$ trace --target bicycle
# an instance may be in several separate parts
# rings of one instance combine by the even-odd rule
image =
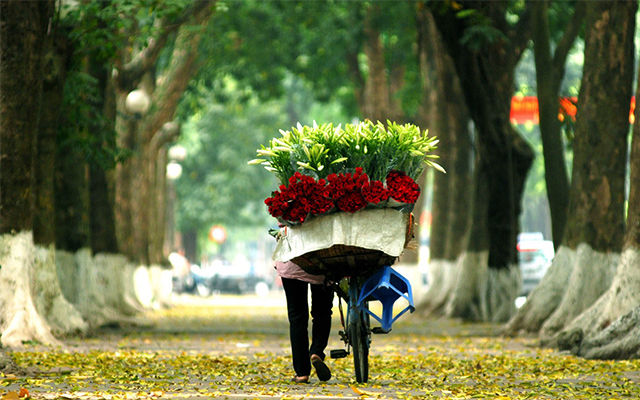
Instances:
[[[413,312],[414,308],[410,285],[408,281],[389,266],[385,266],[380,272],[369,277],[361,276],[355,276],[344,278],[348,285],[346,292],[340,283],[333,283],[334,289],[339,299],[338,303],[341,323],[343,330],[339,331],[340,338],[345,344],[346,349],[330,350],[330,358],[345,358],[353,351],[355,377],[358,383],[367,383],[369,374],[369,351],[372,341],[372,334],[386,334],[390,332],[392,324],[403,314],[408,311]],[[393,306],[396,300],[402,297],[410,304],[393,318]],[[384,309],[381,317],[377,315],[369,309],[369,301],[380,300]],[[389,280],[384,278],[391,275],[397,279],[396,286],[386,286]],[[382,326],[371,327],[371,317],[380,322]],[[346,303],[348,307],[345,320],[342,300]]]
[[[369,351],[373,334],[385,334],[390,332],[393,322],[406,312],[415,310],[409,281],[390,267],[396,260],[398,255],[392,256],[380,250],[342,244],[336,244],[313,251],[301,251],[291,260],[308,273],[320,275],[324,275],[331,284],[339,298],[340,317],[343,330],[339,332],[340,338],[345,344],[345,349],[330,350],[330,358],[343,358],[353,353],[356,379],[359,383],[367,383],[369,376]],[[413,237],[413,218],[410,214],[396,222],[406,227],[404,245]],[[393,312],[393,305],[398,298],[405,298],[410,304],[394,317]],[[368,302],[376,299],[382,303],[382,315],[378,316],[369,309]],[[316,231],[310,231],[294,233],[306,239],[292,242],[298,244],[312,239]],[[286,246],[279,241],[278,245],[285,249],[282,253],[286,256],[289,249],[294,246],[288,240]],[[371,329],[371,317],[382,325]],[[342,306],[343,300],[348,306],[346,317]],[[285,229],[283,237],[295,234]]]

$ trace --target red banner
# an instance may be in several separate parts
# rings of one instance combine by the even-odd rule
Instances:
[[[531,96],[514,96],[511,102],[510,121],[514,124],[525,124],[530,123],[535,124],[539,124],[539,110],[537,97]],[[575,121],[577,109],[577,97],[564,97],[560,99],[560,107],[558,117],[561,121],[568,117]],[[632,125],[634,121],[635,101],[634,96],[631,101],[629,120]]]

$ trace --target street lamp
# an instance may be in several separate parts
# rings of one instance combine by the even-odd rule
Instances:
[[[186,148],[178,144],[169,148],[168,153],[169,162],[166,167],[167,178],[170,180],[174,180],[179,178],[182,173],[182,167],[179,162],[184,161],[186,157],[187,153]]]
[[[165,232],[165,249],[168,251],[173,251],[175,244],[181,242],[176,236],[174,216],[174,209],[176,201],[176,194],[174,181],[178,179],[182,174],[182,166],[179,162],[184,161],[187,155],[187,151],[182,145],[174,145],[168,149],[167,155],[169,160],[168,164],[166,165],[167,191],[167,195],[166,206],[167,208]]]
[[[182,166],[178,163],[174,161],[172,161],[167,164],[166,169],[166,175],[169,180],[173,181],[177,179],[181,176],[182,172]]]
[[[182,161],[186,158],[187,152],[186,148],[178,144],[175,145],[169,148],[168,153],[169,159],[173,161]]]
[[[150,104],[150,98],[145,91],[140,89],[137,89],[130,92],[127,96],[125,101],[125,105],[128,112],[132,113],[138,119],[142,117],[149,110]]]

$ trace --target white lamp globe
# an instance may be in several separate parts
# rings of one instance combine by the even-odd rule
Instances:
[[[171,180],[175,180],[179,178],[181,176],[182,172],[182,167],[179,163],[173,162],[171,162],[167,164],[166,169],[166,174],[167,178]]]
[[[132,113],[141,115],[145,114],[148,110],[150,106],[150,99],[144,90],[133,90],[128,94],[126,98],[125,105],[128,111]]]
[[[171,147],[170,147],[168,151],[168,155],[171,160],[179,161],[183,161],[186,157],[187,153],[187,151],[185,147],[178,144]]]

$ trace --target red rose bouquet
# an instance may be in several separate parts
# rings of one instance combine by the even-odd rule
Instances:
[[[438,157],[428,153],[436,148],[437,140],[433,137],[429,137],[414,125],[399,125],[388,121],[386,126],[379,122],[375,124],[368,121],[335,127],[331,124],[307,126],[299,125],[291,131],[281,131],[283,137],[271,140],[270,147],[263,147],[257,151],[261,158],[248,162],[252,164],[262,164],[279,178],[281,185],[265,202],[271,215],[286,223],[302,223],[311,215],[319,215],[334,211],[353,212],[369,207],[394,207],[406,212],[412,211],[406,205],[415,204],[421,191],[415,180],[427,165],[444,172],[442,168],[431,160]]]
[[[399,202],[411,204],[416,202],[420,194],[420,187],[414,180],[401,171],[394,171],[389,172],[386,179],[387,189],[391,198]]]

